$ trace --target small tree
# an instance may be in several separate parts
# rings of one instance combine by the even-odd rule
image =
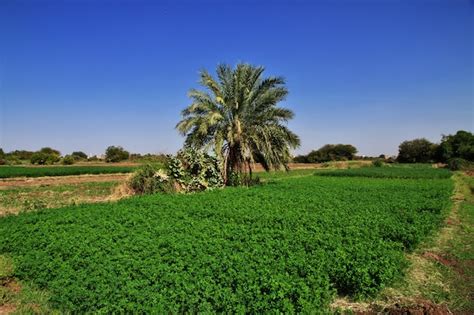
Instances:
[[[106,150],[105,154],[105,158],[106,162],[118,162],[123,161],[128,159],[130,155],[128,151],[124,150],[121,146],[109,146]]]
[[[400,144],[399,149],[399,153],[397,159],[399,162],[406,163],[427,163],[432,161],[434,154],[433,150],[434,144],[424,138],[420,138],[409,141],[405,141]]]
[[[59,156],[61,155],[60,151],[54,149],[49,147],[45,147],[41,148],[39,152],[51,155],[52,154]]]
[[[466,131],[460,130],[455,135],[451,135],[443,136],[440,145],[439,145],[435,155],[436,159],[441,162],[446,162],[451,159],[456,158],[460,158],[469,161],[474,161],[474,134]]]
[[[85,152],[79,151],[76,151],[72,152],[71,156],[76,160],[86,160],[88,158],[87,154],[83,153]]]
[[[63,157],[62,162],[63,165],[70,165],[74,164],[76,160],[75,160],[74,156],[71,155],[67,155]]]
[[[40,152],[36,152],[32,155],[30,160],[31,164],[45,165],[48,164],[48,165],[53,164],[59,161],[60,160],[60,156],[56,154],[52,153],[50,154],[39,151]]]

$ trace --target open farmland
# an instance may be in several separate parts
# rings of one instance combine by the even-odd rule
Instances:
[[[428,165],[412,167],[402,166],[396,165],[398,166],[384,167],[367,167],[338,170],[319,171],[315,174],[319,176],[340,177],[356,177],[379,178],[389,178],[412,179],[439,179],[451,177],[451,172],[447,169],[435,169]]]
[[[195,312],[199,311],[258,312],[277,310],[288,312],[324,310],[337,295],[364,297],[373,295],[402,275],[407,263],[404,253],[413,250],[418,243],[440,226],[449,207],[453,184],[444,171],[433,169],[421,176],[412,168],[412,178],[381,178],[334,176],[315,176],[302,172],[296,177],[271,176],[264,185],[247,188],[230,188],[186,195],[155,195],[129,198],[118,202],[74,206],[4,217],[0,221],[0,253],[11,257],[15,266],[14,276],[49,292],[51,306],[62,311],[83,312]],[[379,168],[384,171],[391,177],[389,168]]]
[[[133,172],[136,168],[136,166],[66,166],[34,167],[12,166],[0,166],[0,178],[27,177],[61,176],[79,175],[88,174],[103,174],[126,173]]]

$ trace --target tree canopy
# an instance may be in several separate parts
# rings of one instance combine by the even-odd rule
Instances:
[[[253,163],[259,163],[267,170],[287,165],[290,158],[290,150],[299,146],[300,142],[299,137],[285,125],[294,115],[292,111],[277,105],[284,100],[288,94],[284,79],[280,77],[263,77],[264,68],[246,64],[239,64],[234,68],[228,65],[222,64],[217,67],[216,78],[204,70],[200,72],[200,84],[204,87],[205,91],[194,89],[189,90],[189,96],[192,100],[192,104],[182,111],[182,119],[176,126],[180,133],[186,137],[185,146],[205,150],[213,149],[218,158],[222,161],[223,178],[227,181],[228,174],[235,172],[240,173],[247,172],[251,173]]]

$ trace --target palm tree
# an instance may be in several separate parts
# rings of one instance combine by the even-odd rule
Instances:
[[[294,117],[292,110],[276,106],[280,101],[284,100],[288,93],[283,77],[274,77],[262,78],[264,68],[245,64],[239,64],[233,69],[229,65],[222,64],[217,67],[217,80],[205,70],[200,72],[200,83],[207,91],[193,89],[189,90],[189,96],[192,100],[192,104],[182,111],[182,119],[176,126],[180,133],[186,137],[185,146],[206,150],[213,149],[218,157],[222,162],[223,181],[227,182],[228,176],[232,172],[240,173],[249,172],[251,177],[253,163],[260,163],[265,170],[277,169],[283,166],[287,169],[287,163],[290,157],[290,150],[298,147],[300,142],[299,137],[287,128],[286,122]]]

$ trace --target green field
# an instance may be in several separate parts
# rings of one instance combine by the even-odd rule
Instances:
[[[339,177],[356,177],[379,178],[389,178],[412,179],[432,179],[436,178],[441,179],[451,177],[452,173],[447,169],[437,169],[433,168],[429,165],[416,165],[412,167],[402,164],[402,165],[378,167],[366,167],[350,169],[334,170],[321,170],[316,172],[316,175],[320,176]]]
[[[48,292],[53,307],[62,311],[81,312],[253,312],[279,311],[296,312],[326,309],[337,294],[367,298],[402,276],[407,263],[404,252],[412,250],[423,239],[439,227],[449,207],[453,184],[444,171],[435,169],[421,179],[406,179],[300,175],[286,178],[276,174],[269,177],[264,185],[247,188],[231,188],[187,195],[156,195],[131,198],[114,203],[103,203],[44,210],[0,218],[0,254],[12,257],[15,267],[14,276]]]
[[[25,177],[59,176],[94,174],[128,173],[136,169],[136,166],[48,166],[34,167],[12,166],[0,166],[0,178]]]

